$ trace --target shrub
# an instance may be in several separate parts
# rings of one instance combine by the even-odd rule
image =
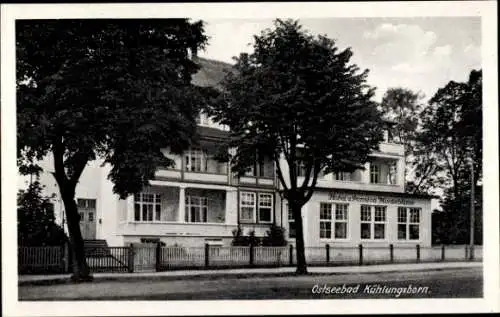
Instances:
[[[233,236],[233,240],[231,244],[233,246],[248,246],[252,245],[257,246],[261,244],[261,242],[260,238],[255,236],[255,231],[251,230],[248,235],[248,236],[243,235],[243,231],[241,227],[239,225],[238,228],[232,231]]]
[[[264,246],[286,246],[288,243],[286,239],[286,234],[285,236],[286,231],[284,228],[273,224],[270,228],[266,233],[266,235],[263,239],[262,244]]]

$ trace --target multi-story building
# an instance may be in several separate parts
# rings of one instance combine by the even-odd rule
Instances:
[[[259,236],[264,236],[272,223],[285,228],[290,244],[295,242],[295,222],[280,192],[280,185],[276,178],[274,161],[265,160],[251,168],[243,177],[232,173],[229,164],[219,162],[214,158],[217,147],[228,135],[227,128],[216,123],[201,112],[198,122],[200,142],[180,155],[174,155],[165,148],[164,153],[175,161],[175,167],[159,169],[148,187],[141,193],[122,200],[112,192],[112,184],[107,178],[109,167],[101,167],[100,162],[93,162],[84,170],[76,190],[77,203],[81,217],[81,228],[84,239],[106,239],[109,245],[127,245],[131,243],[161,241],[167,245],[200,246],[206,243],[217,245],[229,245],[232,240],[232,232],[240,226],[245,234],[252,230]],[[310,200],[302,209],[305,246],[320,246],[325,244],[354,245],[362,244],[383,245],[431,244],[431,197],[404,194],[404,150],[402,145],[391,142],[386,133],[385,141],[381,143],[379,151],[373,153],[374,160],[361,169],[351,173],[322,174],[317,183],[317,189]],[[231,66],[221,62],[198,58],[202,67],[193,80],[198,86],[217,85],[224,75],[224,69]],[[40,177],[46,192],[55,194],[54,203],[58,217],[64,224],[63,205],[57,195],[59,191],[50,171],[53,165],[49,156],[42,164],[46,172]],[[282,168],[286,171],[286,163],[282,161]]]

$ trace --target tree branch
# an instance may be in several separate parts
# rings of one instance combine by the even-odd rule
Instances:
[[[275,152],[275,157],[276,169],[278,176],[279,179],[285,190],[288,191],[289,189],[284,179],[280,164],[280,158],[278,153],[277,156]]]
[[[314,174],[311,186],[310,186],[308,191],[305,196],[305,201],[307,202],[311,198],[317,183],[319,172],[320,174],[321,169],[321,165],[318,163],[317,162],[314,166]]]
[[[81,154],[79,158],[79,159],[76,160],[73,172],[69,180],[69,184],[75,187],[80,177],[88,162],[88,160],[86,156]]]
[[[311,177],[311,172],[313,169],[314,164],[314,160],[312,161],[308,161],[308,163],[306,169],[306,174],[304,178],[304,180],[301,186],[300,185],[300,190],[304,192],[307,189],[309,181]]]
[[[54,167],[54,171],[53,175],[55,176],[56,180],[61,188],[65,188],[67,185],[68,180],[65,172],[63,159],[64,153],[62,143],[60,137],[56,137],[53,141],[53,145]]]

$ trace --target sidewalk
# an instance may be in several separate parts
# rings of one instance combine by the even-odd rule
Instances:
[[[204,279],[231,277],[232,278],[243,278],[253,276],[277,276],[281,275],[285,276],[295,273],[296,267],[282,267],[280,268],[255,268],[233,269],[205,270],[182,270],[176,271],[154,272],[120,273],[93,273],[94,281],[105,280],[109,281],[114,280],[120,281],[134,279],[153,279],[170,280],[193,279]],[[308,272],[312,274],[325,274],[329,275],[338,274],[370,274],[392,272],[425,271],[478,267],[482,267],[482,262],[447,262],[425,263],[399,264],[368,265],[364,266],[352,266],[308,267]],[[18,285],[43,285],[52,284],[69,283],[70,274],[56,274],[52,275],[22,275],[18,276]]]

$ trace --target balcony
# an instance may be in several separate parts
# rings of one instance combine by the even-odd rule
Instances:
[[[236,192],[192,187],[152,186],[145,189],[143,193],[130,197],[120,205],[121,214],[127,217],[121,222],[120,231],[125,235],[189,235],[193,236],[200,235],[216,236],[225,235],[231,235],[231,231],[235,229],[237,221],[236,198]]]
[[[165,168],[161,168],[155,172],[155,178],[159,179],[163,178],[169,180],[195,182],[204,183],[227,184],[229,183],[228,171],[228,164],[224,162],[220,162],[215,159],[215,149],[209,145],[205,144],[202,146],[190,149],[182,155],[174,155],[165,151],[165,155],[174,160],[175,164],[173,167]]]
[[[380,143],[379,147],[379,151],[378,153],[374,153],[375,156],[379,156],[379,154],[381,154],[393,156],[404,156],[404,147],[402,144],[396,143],[382,142],[384,143]]]
[[[242,176],[236,177],[236,181],[238,184],[256,186],[263,186],[270,187],[274,186],[274,162],[270,160],[264,160],[264,162],[258,163],[251,167],[249,171]]]
[[[333,188],[357,190],[377,191],[388,192],[404,192],[404,160],[401,158],[396,159],[391,157],[378,157],[376,160],[365,165],[365,170],[357,170],[351,173],[345,173],[337,175],[333,173],[322,175],[318,178],[317,186],[321,188]],[[303,178],[299,178],[299,182],[303,182]]]

